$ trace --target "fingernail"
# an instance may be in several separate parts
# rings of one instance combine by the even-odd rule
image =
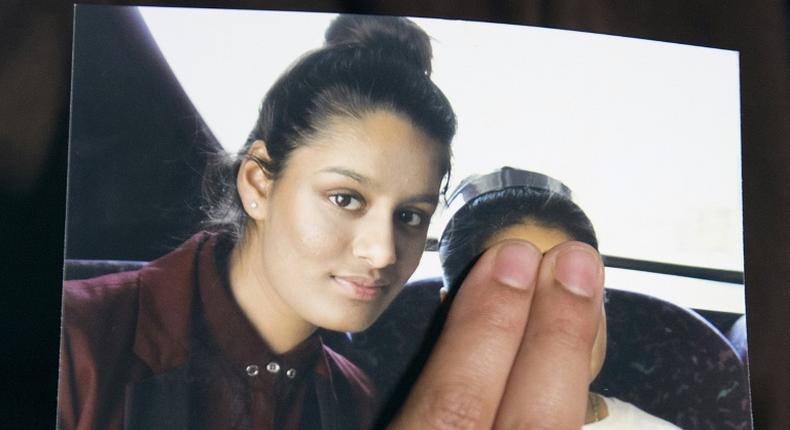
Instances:
[[[554,276],[558,283],[574,294],[589,298],[593,297],[601,286],[602,266],[599,258],[590,251],[580,248],[570,248],[563,251],[556,257],[554,271]]]
[[[534,282],[537,271],[538,265],[535,260],[541,258],[541,255],[537,249],[527,244],[517,243],[509,243],[504,245],[498,250],[495,261],[493,271],[493,275],[496,280],[501,283],[516,289],[528,289]]]

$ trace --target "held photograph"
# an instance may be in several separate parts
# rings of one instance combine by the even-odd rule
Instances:
[[[737,51],[536,27],[429,18],[249,10],[78,5],[75,9],[58,418],[58,429],[337,429],[404,428],[432,404],[430,378],[460,362],[477,363],[481,374],[502,374],[498,409],[455,417],[464,422],[505,425],[561,384],[534,382],[561,379],[569,393],[566,418],[585,429],[751,429],[743,275],[739,58]],[[483,308],[496,297],[525,301],[523,314],[491,315],[490,331],[475,325],[475,339],[458,343],[456,309],[474,307],[473,293]],[[561,339],[588,339],[586,354],[558,358],[529,353],[530,342]],[[478,282],[487,266],[503,267],[506,251],[519,248],[510,261],[519,275],[491,286]],[[511,353],[491,348],[509,337],[523,343]],[[559,376],[544,370],[568,362]]]

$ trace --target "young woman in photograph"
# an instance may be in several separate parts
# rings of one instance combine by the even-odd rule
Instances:
[[[65,284],[64,327],[59,412],[61,428],[307,428],[364,428],[371,419],[373,388],[358,367],[324,345],[315,331],[319,328],[343,332],[361,331],[373,323],[403,287],[421,259],[428,226],[450,167],[450,143],[455,132],[455,115],[447,99],[430,79],[432,53],[428,35],[409,20],[342,15],[329,26],[324,47],[305,54],[280,77],[264,98],[257,122],[241,154],[217,162],[207,174],[208,208],[207,232],[199,233],[176,250],[140,270]]]
[[[571,200],[571,190],[556,179],[538,173],[505,167],[487,175],[470,177],[461,182],[450,201],[460,208],[452,217],[443,234],[440,244],[440,254],[444,271],[445,285],[441,293],[443,298],[452,287],[460,284],[473,258],[495,244],[510,240],[523,240],[532,243],[541,253],[545,253],[560,244],[572,241],[584,242],[597,250],[598,242],[592,223],[583,210]],[[584,429],[677,429],[674,425],[641,410],[631,404],[615,398],[606,397],[590,391],[587,395]],[[606,353],[607,334],[605,312],[598,326],[590,360],[588,385],[594,380],[602,368]]]

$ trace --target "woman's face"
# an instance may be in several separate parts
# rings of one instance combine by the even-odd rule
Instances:
[[[516,224],[499,231],[490,238],[485,244],[484,248],[487,248],[498,242],[509,239],[517,239],[529,241],[534,245],[543,253],[564,242],[572,240],[570,236],[562,230],[541,225],[530,220],[526,220],[522,223]],[[591,357],[590,370],[590,382],[595,379],[602,367],[605,358],[607,338],[606,333],[606,317],[604,312],[601,317]]]
[[[361,118],[335,117],[325,122],[318,133],[292,152],[280,177],[268,183],[253,234],[260,250],[260,262],[257,268],[260,287],[272,296],[280,311],[314,326],[339,331],[360,331],[372,324],[393,300],[415,269],[423,252],[429,220],[436,208],[443,174],[439,169],[444,155],[442,147],[400,115],[384,111],[376,111]]]

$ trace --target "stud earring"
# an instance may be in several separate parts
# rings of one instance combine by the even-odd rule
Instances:
[[[257,209],[258,207],[258,203],[256,201],[252,201],[250,204],[251,208],[253,209]]]

